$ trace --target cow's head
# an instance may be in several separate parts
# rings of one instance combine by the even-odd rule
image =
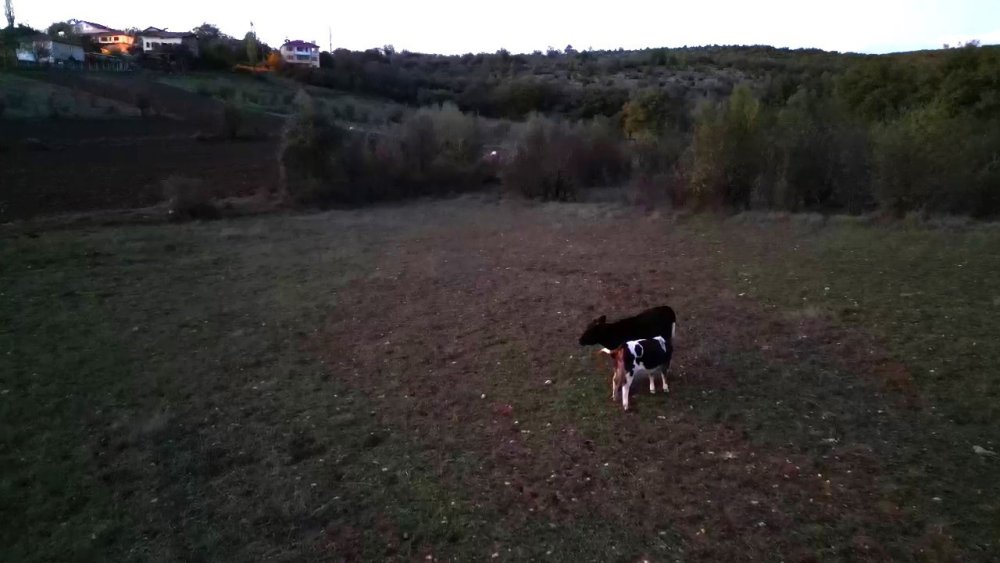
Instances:
[[[602,316],[590,322],[581,336],[578,343],[583,346],[586,346],[599,344],[605,335],[607,327],[606,316],[602,315]]]

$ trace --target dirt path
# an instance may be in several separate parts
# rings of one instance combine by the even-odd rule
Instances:
[[[905,371],[863,334],[834,326],[820,318],[792,317],[763,309],[735,294],[721,276],[712,245],[690,229],[661,219],[615,221],[587,206],[570,211],[529,210],[512,217],[509,210],[428,230],[382,253],[376,275],[351,286],[319,345],[331,364],[374,401],[378,419],[438,454],[437,478],[472,503],[505,515],[499,526],[521,541],[520,556],[541,556],[531,545],[532,530],[557,522],[600,527],[588,533],[600,542],[635,536],[603,551],[623,556],[694,560],[910,558],[933,552],[946,557],[951,548],[944,529],[899,506],[884,488],[885,469],[868,438],[836,427],[871,424],[879,412],[917,408]],[[665,302],[675,307],[680,318],[670,396],[640,394],[635,413],[624,414],[608,399],[607,367],[574,342],[586,321],[604,312],[615,317]],[[747,386],[745,368],[756,363],[771,380]],[[795,405],[790,418],[776,421],[768,415],[788,416],[783,402]]]

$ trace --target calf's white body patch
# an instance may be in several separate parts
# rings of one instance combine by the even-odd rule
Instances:
[[[624,344],[632,357],[633,367],[631,371],[625,370],[624,359],[616,364],[612,384],[612,400],[616,399],[616,384],[620,384],[621,399],[624,410],[628,410],[630,389],[632,383],[636,377],[645,376],[649,377],[650,393],[655,395],[655,374],[659,372],[665,394],[669,389],[665,375],[666,370],[669,366],[669,362],[654,366],[648,366],[643,360],[644,350],[640,341],[631,341]],[[667,351],[667,342],[662,336],[650,340],[656,341],[662,351]]]

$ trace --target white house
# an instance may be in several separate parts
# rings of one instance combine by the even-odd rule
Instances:
[[[44,35],[38,35],[21,40],[16,52],[17,60],[43,64],[84,63],[86,54],[81,46],[56,40]]]
[[[73,32],[77,35],[84,35],[88,36],[93,35],[97,35],[116,32],[113,29],[97,23],[76,19],[72,19],[67,22],[73,26]]]
[[[68,22],[73,26],[73,32],[77,35],[91,37],[94,42],[98,44],[103,54],[108,55],[117,53],[128,54],[135,41],[135,37],[132,35],[123,31],[110,28],[101,24],[77,19],[73,19]]]
[[[151,53],[168,48],[186,47],[194,56],[198,56],[198,44],[197,37],[194,33],[188,32],[171,32],[164,29],[153,27],[149,27],[139,33],[138,40],[140,48],[147,53]]]
[[[281,55],[283,60],[286,64],[320,67],[319,46],[314,43],[298,40],[286,41],[280,48]]]

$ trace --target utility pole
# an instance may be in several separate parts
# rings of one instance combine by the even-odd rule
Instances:
[[[328,52],[332,53],[333,52],[332,43],[332,26],[328,26],[328,37],[329,47]]]

